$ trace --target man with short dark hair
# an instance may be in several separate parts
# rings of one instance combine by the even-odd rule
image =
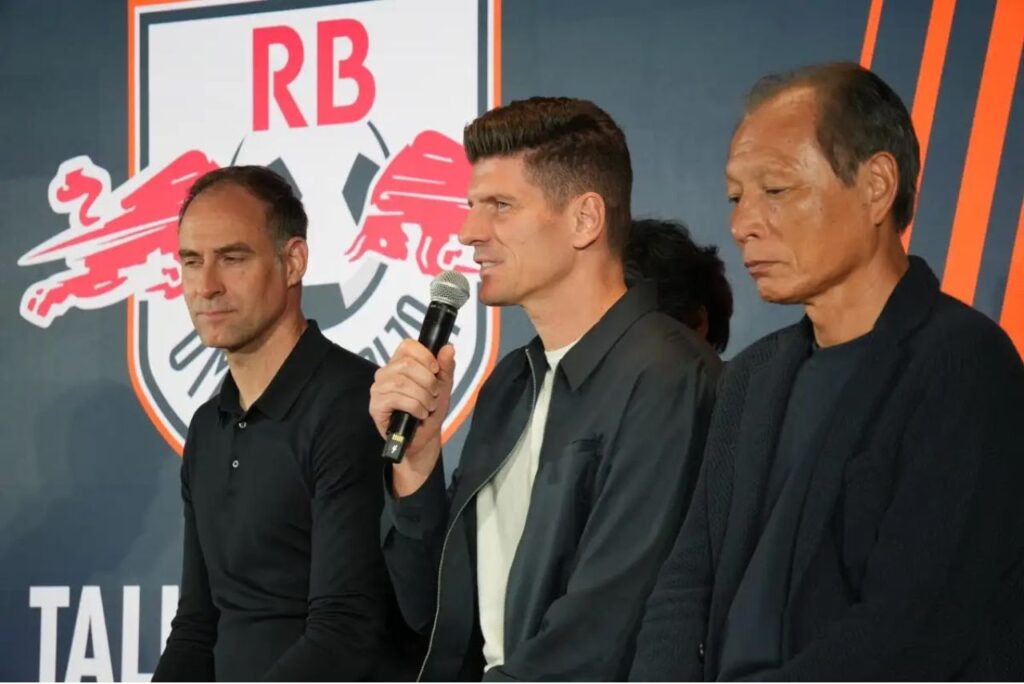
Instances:
[[[204,345],[225,350],[229,371],[218,394],[200,407],[191,419],[180,473],[185,515],[184,560],[179,604],[168,641],[153,677],[157,680],[348,680],[365,678],[376,668],[383,642],[390,593],[377,539],[381,506],[379,450],[383,445],[365,411],[375,366],[331,343],[301,311],[301,282],[307,265],[306,214],[288,182],[264,167],[229,167],[209,173],[194,184],[181,210],[179,236],[184,296],[192,321]]]
[[[726,167],[732,233],[763,300],[804,306],[805,319],[758,341],[734,359],[723,374],[697,490],[676,544],[649,600],[631,677],[642,680],[983,680],[1024,676],[1024,508],[1020,494],[1024,465],[1019,429],[1024,403],[1024,367],[1009,338],[992,321],[944,293],[924,260],[906,255],[899,234],[912,218],[919,160],[911,119],[899,98],[879,77],[853,63],[819,65],[758,83],[733,138]]]
[[[728,343],[733,303],[731,287],[725,276],[725,265],[719,257],[717,246],[698,246],[693,240],[687,227],[678,221],[650,219],[633,220],[625,252],[626,280],[631,284],[647,279],[654,281],[657,291],[660,310],[682,322],[703,337],[719,353],[724,352]]]
[[[479,298],[488,305],[522,305],[539,334],[532,343],[505,356],[482,387],[459,465],[446,495],[439,433],[450,397],[454,359],[450,345],[434,356],[416,341],[406,340],[375,379],[369,407],[382,435],[394,410],[406,411],[422,422],[403,462],[388,469],[382,531],[383,549],[403,613],[413,628],[431,637],[421,676],[426,679],[610,680],[626,676],[643,603],[677,528],[695,480],[719,364],[714,352],[692,331],[659,311],[653,284],[625,288],[622,257],[629,231],[632,172],[624,135],[611,118],[593,103],[565,98],[534,98],[491,110],[466,127],[464,144],[474,170],[468,193],[470,209],[459,236],[481,268]]]

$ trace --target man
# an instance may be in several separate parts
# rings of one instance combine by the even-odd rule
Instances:
[[[763,300],[804,306],[805,320],[764,338],[736,357],[723,375],[694,502],[649,601],[631,676],[637,679],[905,680],[1020,678],[1024,611],[1024,511],[1019,490],[1024,479],[1024,456],[1018,432],[1024,403],[1024,368],[1009,339],[992,321],[939,291],[939,282],[922,259],[907,256],[898,237],[913,217],[919,149],[905,105],[879,77],[855,64],[818,65],[761,81],[753,90],[730,148],[726,172],[732,232]]]
[[[700,335],[719,353],[724,352],[728,342],[733,303],[731,287],[725,276],[725,267],[715,246],[701,247],[694,243],[686,226],[676,221],[652,219],[633,220],[625,253],[627,284],[647,279],[655,281],[660,310],[682,322]]]
[[[393,410],[403,410],[423,421],[403,462],[390,468],[382,527],[383,550],[403,613],[413,628],[431,637],[421,676],[426,679],[612,679],[626,676],[643,603],[680,522],[679,502],[687,499],[695,481],[718,365],[714,352],[688,328],[658,311],[653,284],[625,288],[622,257],[630,220],[631,164],[623,133],[606,113],[586,100],[535,98],[490,111],[466,127],[465,148],[474,169],[468,193],[470,210],[459,237],[480,265],[480,300],[492,306],[521,305],[539,333],[535,341],[503,358],[481,390],[459,467],[446,496],[439,429],[449,404],[454,365],[453,348],[443,347],[436,359],[420,344],[407,340],[375,379],[369,409],[383,435]]]
[[[306,214],[287,181],[266,168],[250,166],[219,169],[202,177],[192,187],[181,209],[179,235],[184,295],[192,321],[204,345],[224,350],[229,370],[219,394],[196,410],[187,435],[181,474],[185,516],[184,560],[179,606],[166,647],[153,677],[157,680],[340,680],[365,678],[375,666],[381,647],[389,592],[376,534],[381,507],[379,450],[383,445],[365,411],[375,366],[331,343],[301,311],[301,281],[307,265]]]

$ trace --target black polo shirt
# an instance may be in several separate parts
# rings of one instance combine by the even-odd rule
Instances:
[[[389,593],[379,547],[378,524],[382,503],[380,487],[382,442],[368,414],[369,390],[376,366],[330,342],[312,321],[264,393],[244,412],[240,406],[237,386],[229,373],[219,394],[199,408],[190,423],[181,472],[185,519],[184,563],[178,610],[167,645],[154,675],[154,680],[360,679],[374,667],[381,647]]]

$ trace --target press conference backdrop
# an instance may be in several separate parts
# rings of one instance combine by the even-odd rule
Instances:
[[[183,435],[193,410],[215,391],[227,370],[221,353],[203,348],[187,323],[176,256],[176,210],[191,181],[207,170],[235,163],[269,164],[292,181],[309,209],[311,261],[304,292],[305,307],[333,340],[379,363],[420,326],[431,276],[449,267],[473,274],[474,263],[456,241],[469,172],[460,144],[462,126],[493,105],[537,94],[588,97],[606,108],[625,129],[634,158],[634,213],[684,219],[699,241],[720,244],[737,300],[728,356],[801,313],[760,303],[729,238],[722,168],[743,92],[761,74],[821,60],[850,59],[872,67],[896,88],[912,111],[924,159],[918,215],[905,240],[939,273],[945,289],[1001,323],[1024,351],[1024,119],[1020,71],[1024,0],[629,0],[378,0],[361,2],[4,1],[0,6],[0,227],[0,412],[4,455],[0,521],[0,680],[148,680],[176,607],[182,535],[178,472]],[[457,459],[475,392],[498,357],[534,334],[523,313],[482,308],[473,294],[454,336],[461,364],[447,428],[449,471]]]

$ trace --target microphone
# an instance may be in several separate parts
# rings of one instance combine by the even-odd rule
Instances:
[[[469,283],[463,274],[453,271],[442,271],[432,280],[430,287],[431,301],[422,325],[418,340],[436,356],[440,349],[447,343],[453,328],[458,309],[465,304],[470,295]],[[382,454],[383,458],[393,463],[399,463],[403,458],[407,445],[412,442],[418,423],[418,419],[403,411],[395,411],[389,421],[386,443]]]

